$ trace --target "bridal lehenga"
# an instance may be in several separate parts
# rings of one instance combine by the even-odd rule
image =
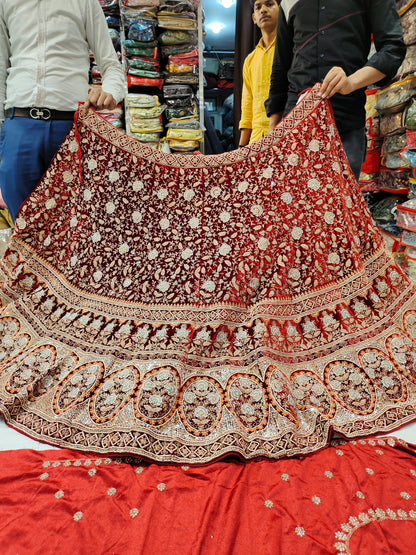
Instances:
[[[320,99],[316,85],[270,135],[247,147],[218,155],[173,155],[153,150],[119,131],[92,111],[81,111],[44,177],[16,216],[16,231],[1,263],[0,409],[10,426],[49,444],[90,452],[137,455],[153,461],[203,463],[234,453],[244,459],[279,458],[310,453],[326,446],[332,431],[350,439],[392,430],[416,419],[416,290],[385,249],[347,162],[328,103]]]

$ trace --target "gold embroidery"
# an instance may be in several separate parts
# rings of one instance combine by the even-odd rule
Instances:
[[[349,518],[348,523],[344,523],[340,525],[341,530],[335,533],[335,537],[338,541],[334,545],[338,555],[343,554],[351,555],[349,543],[352,536],[358,529],[372,522],[387,520],[407,520],[416,521],[416,511],[411,510],[407,513],[405,509],[400,508],[395,511],[390,508],[385,509],[377,508],[374,510],[371,508],[365,512],[359,513],[358,517],[352,516]]]
[[[305,535],[305,531],[303,527],[298,527],[300,526],[296,527],[295,532],[298,536],[303,537]]]

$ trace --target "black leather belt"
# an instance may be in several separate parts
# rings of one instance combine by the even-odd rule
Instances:
[[[15,108],[9,109],[5,111],[5,118],[9,117],[13,114],[14,117],[23,117],[30,118],[36,120],[42,120],[46,121],[51,120],[73,120],[75,112],[73,111],[63,111],[50,109],[46,108],[36,107],[32,107],[30,108]]]

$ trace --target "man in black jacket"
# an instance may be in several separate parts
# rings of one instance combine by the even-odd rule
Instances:
[[[354,174],[358,180],[366,149],[365,126],[365,88],[374,83],[384,84],[395,75],[406,53],[400,20],[394,0],[283,0],[278,18],[275,55],[273,63],[269,96],[265,104],[270,121],[270,131],[296,104],[300,93],[311,87],[317,82],[322,82],[322,98],[330,98],[336,122],[344,148]],[[373,37],[375,53],[368,58]]]

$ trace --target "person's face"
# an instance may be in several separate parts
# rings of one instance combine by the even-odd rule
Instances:
[[[262,30],[269,32],[271,32],[276,29],[279,7],[276,0],[256,0],[254,6],[253,14],[252,15],[254,23]]]

